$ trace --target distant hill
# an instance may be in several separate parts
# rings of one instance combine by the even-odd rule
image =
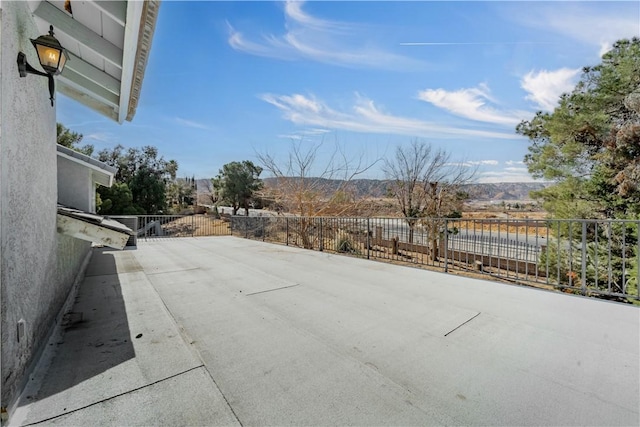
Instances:
[[[471,200],[485,201],[496,200],[531,200],[530,192],[540,190],[548,187],[551,183],[536,183],[528,182],[526,183],[490,183],[472,184],[466,187]]]
[[[477,201],[514,201],[527,200],[531,199],[530,192],[542,189],[548,187],[550,183],[535,183],[527,182],[525,183],[491,183],[471,184],[464,186],[464,190],[468,192],[470,196],[470,200]],[[387,190],[390,186],[390,181],[386,180],[364,179],[356,179],[351,181],[359,197],[367,197],[382,198],[387,196]],[[320,179],[320,184],[325,187],[329,191],[337,189],[342,182],[338,180]],[[207,193],[211,185],[209,179],[197,179],[198,193]],[[266,186],[275,185],[276,178],[265,178],[264,181]]]

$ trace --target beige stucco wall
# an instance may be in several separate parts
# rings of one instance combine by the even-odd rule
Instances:
[[[55,108],[50,105],[46,78],[30,75],[25,78],[19,78],[16,62],[18,52],[23,50],[32,66],[38,62],[29,39],[40,35],[32,19],[27,2],[3,1],[0,5],[0,220],[0,277],[1,361],[0,370],[2,407],[8,407],[16,397],[29,369],[44,341],[73,285],[74,279],[90,247],[89,243],[58,235],[56,231],[56,218],[57,192],[55,128],[56,119]],[[22,318],[25,325],[25,336],[18,342],[17,325]]]

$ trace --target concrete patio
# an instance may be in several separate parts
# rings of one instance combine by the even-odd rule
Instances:
[[[95,249],[71,315],[66,317],[64,336],[52,340],[9,425],[582,425],[640,425],[640,311],[638,307],[520,287],[230,237],[139,240],[137,250]]]

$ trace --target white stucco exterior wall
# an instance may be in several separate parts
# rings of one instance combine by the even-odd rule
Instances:
[[[95,213],[95,186],[93,182],[92,171],[88,168],[58,155],[57,160],[58,202],[62,205],[90,212]]]
[[[56,230],[57,189],[56,152],[56,109],[50,105],[46,78],[30,75],[25,78],[19,78],[16,61],[18,51],[24,52],[32,66],[38,63],[34,49],[29,39],[40,36],[26,1],[2,1],[0,5],[0,267],[1,407],[6,408],[11,405],[25,380],[29,367],[33,362],[72,287],[75,278],[90,248],[90,243],[59,235]],[[18,340],[18,323],[24,321],[24,335]]]

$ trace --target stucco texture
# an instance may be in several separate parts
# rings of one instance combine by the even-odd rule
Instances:
[[[68,159],[59,156],[57,157],[58,173],[57,177],[58,181],[58,202],[65,206],[90,212],[94,212],[95,200],[94,191],[94,187],[91,170]]]
[[[2,407],[10,406],[25,379],[27,370],[45,339],[73,285],[74,279],[90,247],[88,243],[58,235],[56,229],[57,184],[56,169],[56,109],[50,105],[46,78],[32,75],[20,79],[15,59],[19,51],[25,52],[31,65],[38,64],[34,49],[29,40],[39,35],[26,2],[1,2],[0,29],[0,89],[1,93],[0,138],[0,255],[1,365]],[[17,324],[20,319],[24,319],[25,331],[23,338],[18,341]]]

